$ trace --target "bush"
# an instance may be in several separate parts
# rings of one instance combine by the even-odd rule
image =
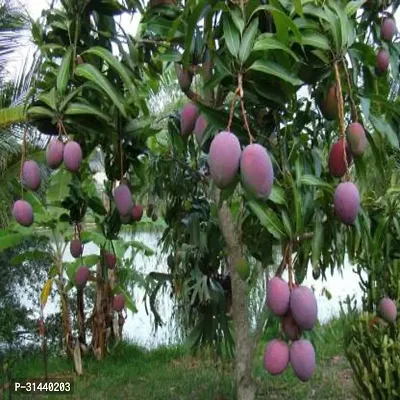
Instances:
[[[367,313],[362,313],[347,321],[344,334],[345,352],[346,356],[350,363],[354,373],[354,379],[358,394],[358,398],[367,399],[396,399],[400,398],[400,324],[398,320],[396,325],[383,322],[373,314]]]

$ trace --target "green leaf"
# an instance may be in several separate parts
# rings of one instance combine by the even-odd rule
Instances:
[[[72,54],[72,48],[69,48],[64,56],[59,69],[57,77],[57,91],[62,95],[65,91],[67,87],[68,82],[70,78],[70,70]]]
[[[350,26],[348,18],[345,12],[340,3],[339,4],[336,0],[332,1],[332,0],[329,3],[331,7],[335,10],[339,18],[341,37],[341,50],[345,50],[352,36],[350,33],[350,31],[352,27]]]
[[[333,187],[329,184],[321,179],[313,175],[302,175],[300,179],[300,183],[304,185],[312,186],[316,186],[328,191],[328,192],[333,193]]]
[[[68,196],[69,192],[69,185],[72,179],[72,174],[65,169],[60,169],[50,176],[49,185],[47,190],[46,197],[49,202],[55,202],[59,203]]]
[[[46,304],[49,296],[50,295],[54,279],[49,279],[45,284],[42,290],[40,297],[40,303],[43,308]]]
[[[256,36],[258,28],[258,22],[259,24],[258,18],[254,18],[252,22],[250,24],[246,29],[243,35],[240,46],[238,57],[242,65],[245,63],[249,56],[252,48],[253,48],[254,40]]]
[[[133,241],[129,242],[129,245],[136,249],[144,251],[145,255],[147,256],[151,256],[155,254],[154,250],[142,243],[138,241]]]
[[[106,113],[104,112],[92,105],[81,103],[70,103],[66,109],[64,113],[64,115],[93,115],[98,117],[108,123],[110,123]]]
[[[235,25],[239,31],[240,35],[242,35],[245,26],[245,22],[242,15],[241,10],[237,7],[234,8],[229,10],[230,11],[230,15]]]
[[[256,8],[251,15],[250,19],[252,19],[255,14],[260,11],[264,10],[268,11],[272,14],[277,32],[277,38],[285,44],[289,44],[289,30],[292,31],[297,41],[301,41],[301,34],[298,28],[294,22],[284,13],[276,8],[270,5],[263,5]]]
[[[30,191],[26,191],[25,193],[24,191],[24,200],[28,201],[32,207],[35,214],[45,214],[47,210],[46,209],[41,201],[40,197],[35,193]]]
[[[355,1],[351,1],[346,4],[345,8],[345,12],[349,17],[355,14],[362,6],[366,1],[367,0],[359,0]]]
[[[302,1],[300,0],[294,0],[294,6],[296,13],[300,15],[301,16],[303,16],[303,14]]]
[[[41,93],[38,97],[38,101],[39,100],[43,102],[54,111],[56,111],[56,91],[54,87],[50,90],[51,91]]]
[[[281,213],[283,223],[288,237],[291,238],[293,234],[292,225],[291,227],[291,222],[288,215],[286,211],[282,210]]]
[[[330,31],[331,31],[334,42],[334,49],[338,52],[339,52],[342,46],[341,30],[340,21],[337,15],[326,6],[323,8],[327,17],[328,21],[330,25]]]
[[[307,45],[324,50],[330,50],[331,46],[328,39],[323,35],[319,33],[315,32],[306,32],[308,33],[303,33],[302,38],[302,43],[303,45]]]
[[[275,213],[275,212],[270,209],[264,209],[258,202],[251,200],[247,202],[249,206],[253,212],[258,218],[262,226],[264,226],[275,238],[279,240],[287,236],[285,232],[284,226]]]
[[[313,238],[312,243],[312,265],[314,268],[318,266],[321,252],[323,244],[323,229],[322,218],[321,213],[317,212],[315,219],[315,225]]]
[[[272,61],[262,60],[258,60],[253,64],[251,65],[250,69],[258,71],[267,74],[275,76],[295,86],[303,84],[303,82],[294,75],[278,64]]]
[[[295,53],[287,46],[269,34],[265,34],[260,36],[258,40],[254,43],[253,51],[279,50],[283,50],[284,51],[291,56],[294,60],[299,61],[299,59]]]
[[[200,0],[196,6],[189,14],[187,22],[187,29],[185,39],[184,48],[185,50],[183,56],[183,65],[188,65],[191,51],[192,47],[192,43],[196,35],[195,34],[198,22],[201,17],[206,10],[210,7],[205,0]]]
[[[22,233],[10,233],[6,231],[2,231],[5,233],[0,237],[0,252],[5,250],[11,247],[14,247],[20,244],[27,236]]]
[[[46,118],[53,118],[57,115],[46,107],[36,106],[32,106],[34,107],[30,107],[27,111],[27,114],[31,116]]]
[[[102,47],[96,46],[85,51],[83,54],[88,53],[96,55],[102,58],[110,67],[116,71],[128,89],[131,93],[135,93],[135,87],[132,80],[129,72],[127,68],[108,50]]]
[[[273,185],[269,199],[271,201],[276,204],[283,205],[287,204],[286,203],[284,191],[283,189],[275,184],[276,185]]]
[[[112,84],[104,76],[97,68],[90,64],[82,64],[78,65],[75,71],[76,75],[87,79],[95,84],[109,97],[125,118],[127,117],[124,105],[123,99],[120,94]]]
[[[369,119],[372,124],[377,131],[384,137],[386,137],[391,145],[397,149],[399,148],[399,142],[397,134],[394,131],[391,125],[381,118],[375,116],[371,114],[370,113]]]
[[[239,49],[240,43],[240,39],[239,32],[232,21],[228,15],[229,14],[224,14],[223,17],[223,28],[225,41],[229,51],[235,57],[237,57]]]
[[[106,243],[107,239],[101,234],[97,232],[87,231],[85,231],[81,233],[81,237],[82,241],[87,242],[92,242],[99,246],[99,247],[103,247]]]

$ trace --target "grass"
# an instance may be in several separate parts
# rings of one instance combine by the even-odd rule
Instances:
[[[99,362],[88,356],[84,360],[84,375],[75,379],[75,390],[74,399],[97,400],[129,399],[140,400],[234,400],[233,368],[230,364],[215,366],[211,360],[204,357],[193,358],[183,346],[173,347],[161,347],[152,351],[147,351],[132,344],[123,342],[103,361]],[[301,383],[294,375],[290,367],[281,377],[271,377],[265,372],[262,365],[263,351],[268,340],[275,335],[276,326],[268,330],[268,336],[263,338],[257,351],[254,371],[259,387],[257,399],[293,399],[297,400],[308,399],[352,399],[352,384],[351,371],[342,351],[342,325],[340,320],[334,320],[327,324],[318,327],[309,336],[315,345],[318,362],[317,370],[312,380],[307,383]],[[27,357],[17,362],[13,369],[13,379],[19,379],[39,377],[43,375],[42,359],[40,355]],[[72,377],[71,364],[63,357],[49,357],[50,376],[61,376]],[[35,398],[25,396],[22,398]]]

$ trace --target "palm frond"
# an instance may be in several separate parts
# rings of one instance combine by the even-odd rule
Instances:
[[[24,14],[18,10],[17,6],[13,4],[10,0],[0,0],[0,73],[2,73],[10,58],[16,50],[21,44],[24,37],[24,32],[27,27],[28,20]]]

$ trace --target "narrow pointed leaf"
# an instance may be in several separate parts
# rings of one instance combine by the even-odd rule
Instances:
[[[255,37],[256,37],[259,22],[257,18],[255,18],[250,24],[245,31],[240,45],[239,54],[238,56],[241,63],[244,64],[248,58],[253,47]]]
[[[94,115],[107,122],[110,122],[105,113],[99,109],[92,105],[81,103],[70,103],[64,113],[66,115]]]
[[[119,110],[124,117],[127,117],[124,105],[123,99],[120,94],[112,84],[104,76],[97,68],[90,64],[81,64],[83,65],[78,65],[75,71],[76,75],[87,79],[95,84],[111,99],[114,104]]]
[[[254,64],[251,65],[250,69],[258,71],[266,74],[275,76],[295,86],[303,84],[303,82],[290,72],[278,64],[272,61],[261,60],[257,60]]]
[[[57,91],[62,95],[65,91],[67,87],[68,82],[70,78],[70,70],[72,54],[72,48],[69,48],[64,56],[60,67],[58,72],[57,79]]]
[[[224,14],[223,19],[223,24],[224,36],[226,44],[228,48],[228,49],[233,56],[237,57],[239,49],[240,42],[239,39],[239,32],[227,14]]]

